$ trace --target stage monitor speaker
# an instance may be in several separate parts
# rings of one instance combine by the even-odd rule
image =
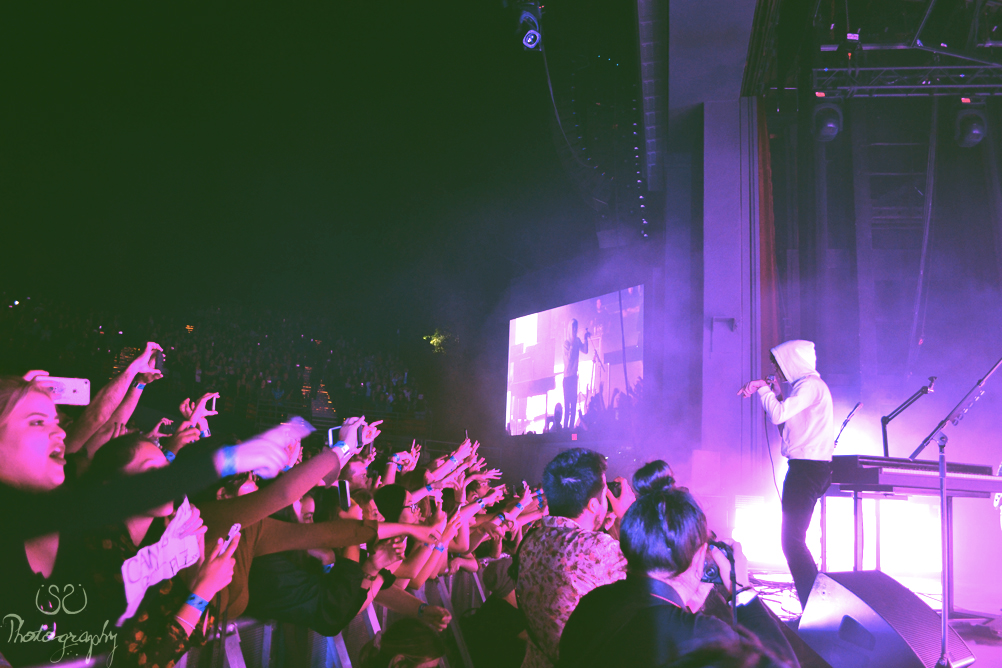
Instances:
[[[934,668],[941,653],[941,617],[916,595],[887,575],[878,571],[851,572],[819,574],[813,586],[799,626],[799,636],[834,668]],[[963,668],[972,664],[975,658],[961,637],[951,627],[948,642],[949,655],[953,668]]]

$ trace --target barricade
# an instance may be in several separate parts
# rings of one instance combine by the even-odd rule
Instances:
[[[322,636],[311,630],[273,621],[262,621],[246,617],[229,622],[223,643],[217,639],[202,647],[193,648],[181,658],[174,668],[300,668],[305,664],[300,659],[307,658],[309,668],[349,668],[360,664],[360,651],[386,624],[399,616],[378,604],[374,604],[354,618],[339,635],[331,637]],[[469,609],[478,607],[484,602],[484,590],[478,574],[462,571],[456,575],[429,580],[423,589],[411,592],[426,602],[444,607],[453,615],[446,634],[453,641],[450,654],[442,664],[448,668],[473,668],[460,628],[459,619]],[[88,661],[84,658],[60,663],[60,668],[101,668],[107,665],[107,655],[99,655]],[[116,654],[115,664],[122,660]]]

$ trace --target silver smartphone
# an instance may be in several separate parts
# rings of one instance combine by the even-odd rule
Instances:
[[[88,405],[90,401],[90,381],[85,378],[75,378],[53,377],[38,377],[37,382],[49,391],[55,404],[80,405]]]
[[[227,549],[234,539],[240,532],[241,528],[241,523],[234,523],[231,527],[227,536],[220,550],[220,555]]]

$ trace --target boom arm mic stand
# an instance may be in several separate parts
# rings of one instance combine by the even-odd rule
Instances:
[[[950,421],[955,427],[966,413],[984,393],[983,387],[988,378],[1002,365],[1002,358],[983,376],[950,413],[946,418],[941,421],[909,457],[913,460],[919,455],[932,439],[938,435],[937,441],[939,453],[938,464],[941,510],[942,581],[941,654],[935,668],[951,668],[948,652],[949,616],[952,598],[948,564],[950,559],[950,527],[947,519],[948,501],[946,490],[947,465],[945,451],[948,438],[942,431]]]
[[[1002,358],[1000,358],[984,377],[979,380],[957,405],[946,418],[945,417],[908,458],[914,460],[932,440],[951,421],[955,427],[963,417],[980,397],[984,392],[983,386],[988,379],[1002,364]],[[977,395],[971,398],[977,391]]]
[[[929,378],[929,384],[921,388],[889,414],[885,416],[881,417],[881,421],[883,445],[883,455],[885,458],[889,457],[889,447],[888,442],[887,427],[890,422],[908,408],[920,398],[926,394],[934,392],[934,384],[937,378],[935,375]]]

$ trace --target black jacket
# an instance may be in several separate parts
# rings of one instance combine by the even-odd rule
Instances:
[[[724,621],[708,615],[689,612],[675,590],[661,581],[641,575],[630,574],[626,579],[597,588],[583,597],[569,619],[561,636],[558,668],[582,668],[620,665],[635,668],[664,666],[687,652],[708,642],[736,640],[739,635]],[[781,630],[762,602],[757,598],[738,609],[739,624],[759,637],[765,647],[791,666],[800,666]]]
[[[248,584],[250,595],[246,614],[262,620],[272,619],[308,627],[325,636],[336,636],[359,612],[367,597],[367,591],[361,588],[363,574],[359,563],[345,558],[338,558],[330,573],[312,572],[303,566],[295,553],[286,552],[256,557],[252,562]]]

